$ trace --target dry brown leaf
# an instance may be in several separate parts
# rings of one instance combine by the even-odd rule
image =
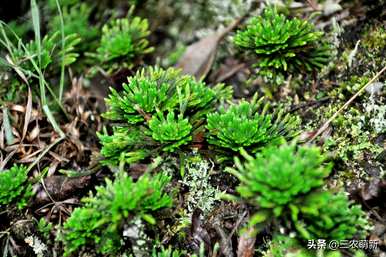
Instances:
[[[45,189],[46,187],[47,193],[42,185],[36,190],[38,191],[35,198],[34,204],[39,205],[49,202],[51,202],[51,197],[56,201],[64,200],[70,197],[78,191],[83,189],[89,186],[91,180],[91,176],[87,176],[70,178],[65,176],[59,175],[61,176],[51,176],[44,179]]]
[[[40,130],[38,125],[36,125],[29,133],[27,137],[27,140],[30,142],[34,141],[39,136]]]
[[[206,37],[194,43],[188,47],[183,55],[178,62],[176,66],[177,68],[181,68],[183,73],[193,75],[197,80],[204,79],[210,70],[212,66],[217,50],[219,44],[222,39],[239,24],[244,17],[235,20],[235,21],[226,28],[220,31]]]
[[[32,111],[32,93],[30,87],[28,87],[28,95],[26,109],[24,121],[23,131],[22,136],[21,142],[23,141],[26,135],[29,123],[31,119]]]
[[[7,61],[12,67],[15,71],[28,86],[28,81],[24,74],[19,68],[17,65],[15,65],[10,56],[7,54],[5,58],[6,58]]]

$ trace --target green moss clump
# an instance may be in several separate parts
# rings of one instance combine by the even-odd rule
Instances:
[[[129,223],[137,217],[141,218],[151,224],[155,224],[155,220],[151,214],[159,209],[171,206],[172,202],[171,198],[165,193],[165,188],[171,178],[161,173],[154,176],[144,175],[135,182],[125,173],[119,173],[114,181],[106,180],[106,185],[97,187],[95,196],[91,195],[82,201],[86,203],[84,207],[75,209],[71,216],[66,222],[63,227],[64,231],[62,238],[65,248],[65,257],[85,246],[91,246],[101,253],[111,254],[116,253],[121,249],[121,242],[124,225]]]
[[[261,228],[274,219],[283,221],[289,229],[298,231],[295,238],[301,242],[313,239],[338,240],[357,238],[365,238],[369,225],[365,214],[358,205],[353,205],[343,193],[337,194],[322,190],[325,178],[331,173],[331,165],[325,164],[326,160],[317,147],[297,147],[293,144],[276,147],[268,147],[253,157],[244,152],[242,154],[246,161],[244,165],[237,157],[235,161],[236,168],[228,168],[228,172],[234,175],[240,180],[240,184],[236,189],[241,198],[229,197],[237,200],[246,202],[258,210],[250,219],[250,225]]]
[[[33,193],[32,190],[32,185],[28,183],[28,168],[22,165],[18,166],[19,165],[14,165],[8,170],[0,171],[0,207],[4,208],[3,207],[7,205],[15,203],[20,210],[25,207]]]
[[[313,239],[338,240],[342,240],[354,238],[354,237],[362,239],[366,237],[368,227],[369,227],[366,215],[358,205],[352,205],[344,193],[333,194],[329,192],[313,193],[303,200],[302,199],[302,204],[292,208],[292,217],[294,220],[295,226],[303,238],[307,240]]]
[[[169,112],[166,118],[160,113],[152,118],[149,122],[149,128],[151,132],[151,135],[154,140],[159,142],[168,144],[168,146],[164,148],[165,151],[172,150],[182,145],[187,143],[192,140],[191,132],[192,126],[189,122],[187,118],[183,118],[180,114],[176,120],[174,112]],[[171,142],[171,144],[168,143]]]
[[[96,46],[96,41],[98,34],[98,29],[94,26],[89,23],[89,21],[92,9],[89,5],[85,3],[75,5],[71,6],[64,6],[62,9],[63,25],[63,29],[64,35],[68,35],[77,34],[81,40],[81,42],[78,46],[79,52],[89,51],[93,51]],[[48,23],[48,27],[51,32],[61,31],[61,20],[59,14],[50,19]],[[55,10],[56,13],[56,7]]]
[[[98,47],[96,51],[95,57],[102,67],[107,73],[111,74],[123,68],[130,68],[135,64],[135,60],[145,54],[152,52],[154,48],[150,47],[147,37],[150,33],[147,19],[143,19],[139,17],[130,17],[128,18],[116,19],[103,26],[101,39]]]
[[[20,44],[9,49],[13,52],[9,53],[11,59],[14,64],[22,69],[28,78],[33,74],[37,74],[38,72],[35,65],[39,63],[39,56],[40,58],[40,66],[41,70],[51,69],[50,70],[56,69],[53,67],[60,67],[62,60],[62,56],[64,56],[64,65],[67,66],[75,62],[78,56],[78,54],[74,51],[75,47],[80,42],[80,38],[76,34],[66,35],[64,39],[65,43],[64,49],[61,48],[61,39],[60,34],[57,30],[54,34],[47,35],[42,38],[40,56],[38,50],[38,43],[34,40],[29,41],[31,42],[25,44],[25,48]]]
[[[384,27],[380,26],[375,26],[377,27],[372,28],[364,35],[363,40],[363,45],[368,49],[374,51],[374,50],[378,52],[384,50],[386,47],[386,30]]]
[[[171,248],[173,247],[169,246],[168,248],[162,247],[161,248],[157,250],[157,249],[158,248],[154,247],[152,252],[151,257],[181,257],[186,256],[186,252],[184,251],[176,250]]]
[[[236,45],[254,54],[260,60],[254,65],[259,68],[258,73],[268,80],[274,81],[278,84],[282,84],[287,74],[312,72],[320,69],[327,64],[330,56],[330,47],[327,43],[323,42],[323,32],[316,31],[313,25],[306,21],[296,18],[288,19],[283,15],[278,13],[275,7],[267,7],[261,16],[251,19],[249,23],[244,30],[238,31],[234,39]]]
[[[118,92],[112,88],[109,98],[105,100],[110,109],[102,116],[115,122],[120,122],[113,129],[112,135],[98,135],[103,146],[101,152],[105,159],[104,164],[116,165],[121,162],[126,163],[132,163],[146,158],[146,157],[158,155],[163,152],[173,152],[181,146],[190,143],[197,134],[202,133],[206,122],[205,117],[208,113],[215,110],[218,102],[230,96],[230,89],[220,84],[210,89],[204,82],[198,82],[191,76],[181,75],[179,70],[171,68],[166,70],[151,67],[140,70],[135,76],[128,78],[128,83],[123,85],[123,92]]]
[[[235,159],[236,169],[228,169],[228,171],[234,175],[240,180],[240,184],[236,189],[242,199],[254,206],[272,213],[277,217],[299,198],[315,189],[320,188],[324,183],[324,178],[328,176],[331,171],[331,165],[324,165],[325,158],[317,148],[300,147],[298,148],[293,144],[291,145],[273,146],[265,148],[253,158],[245,153],[243,155],[248,161],[243,165],[238,158]]]
[[[269,105],[263,103],[263,98],[258,99],[256,95],[251,102],[242,101],[236,105],[232,105],[227,109],[222,108],[219,112],[208,114],[207,118],[208,122],[207,127],[208,131],[207,135],[207,139],[209,143],[219,147],[219,150],[225,153],[230,150],[237,152],[242,149],[246,150],[247,152],[254,153],[269,145],[277,145],[281,143],[283,138],[290,139],[294,137],[297,133],[296,129],[298,122],[297,118],[288,114],[284,115],[284,110],[279,107],[272,113],[268,113]]]

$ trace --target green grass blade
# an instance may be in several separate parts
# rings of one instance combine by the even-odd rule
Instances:
[[[61,55],[62,60],[61,61],[61,68],[59,94],[59,99],[60,103],[62,101],[64,86],[64,81],[65,63],[65,41],[64,28],[64,24],[63,17],[59,2],[60,1],[56,0],[56,3],[59,15],[61,28],[60,27],[61,33],[61,46],[62,50]]]

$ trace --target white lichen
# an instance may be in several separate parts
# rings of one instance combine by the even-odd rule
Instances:
[[[189,190],[188,194],[186,198],[186,202],[188,213],[192,213],[197,207],[203,211],[204,215],[209,213],[213,208],[216,202],[219,198],[221,191],[211,185],[210,180],[210,176],[213,170],[213,164],[208,161],[201,158],[195,153],[194,156],[187,159],[185,167],[185,174],[181,182],[183,184],[187,186]]]
[[[376,95],[373,90],[371,93],[370,97],[368,102],[364,104],[364,107],[368,117],[368,122],[369,124],[376,133],[382,133],[386,131],[386,106],[383,104],[378,103]],[[378,84],[377,87],[381,87]]]
[[[31,236],[26,237],[24,240],[33,250],[37,257],[41,257],[45,256],[47,251],[47,247],[38,237],[34,236],[31,235]]]

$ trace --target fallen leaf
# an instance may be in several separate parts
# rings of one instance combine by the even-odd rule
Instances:
[[[26,109],[24,120],[24,124],[23,129],[21,142],[23,141],[26,135],[29,123],[30,123],[32,111],[32,93],[30,87],[28,87],[28,95]]]
[[[217,50],[219,44],[222,39],[239,24],[244,17],[241,17],[224,29],[220,31],[206,37],[198,41],[187,47],[187,49],[178,62],[176,66],[177,68],[181,68],[183,73],[193,75],[197,80],[204,79],[210,70],[212,66]]]
[[[44,179],[45,188],[40,184],[36,190],[38,190],[33,203],[35,205],[41,205],[48,202],[51,202],[51,198],[57,201],[63,200],[68,198],[72,196],[77,192],[84,189],[90,184],[91,180],[91,176],[87,176],[70,178],[65,176],[59,175],[51,176]]]
[[[334,13],[343,9],[341,5],[339,4],[340,0],[326,0],[324,4],[322,4],[323,14],[327,16],[328,16]]]

